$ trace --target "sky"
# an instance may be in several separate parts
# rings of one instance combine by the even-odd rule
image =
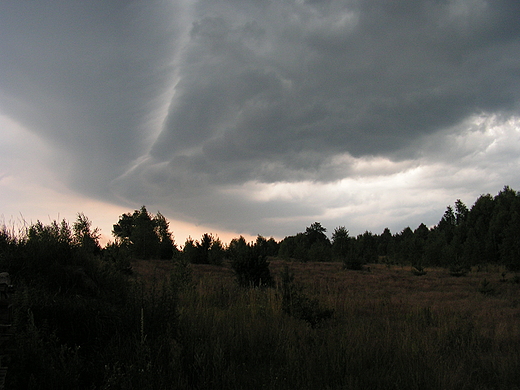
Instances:
[[[520,2],[516,0],[131,0],[0,1],[0,223],[10,226],[65,218],[72,222],[81,211],[100,229],[105,242],[111,239],[110,231],[121,215],[146,205],[149,212],[165,214],[178,244],[182,245],[188,236],[195,238],[210,231],[225,241],[240,235],[253,238],[258,234],[279,239],[296,234],[317,220],[331,233],[337,226],[345,226],[353,236],[368,230],[379,235],[386,226],[394,233],[423,224],[436,225],[447,207],[460,198],[469,208],[482,193],[495,195],[506,185],[520,191]]]

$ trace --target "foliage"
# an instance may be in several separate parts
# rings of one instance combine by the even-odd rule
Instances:
[[[294,275],[290,270],[288,266],[284,265],[281,275],[282,305],[283,311],[289,315],[301,320],[305,321],[311,325],[311,327],[316,327],[323,321],[332,317],[334,311],[330,309],[322,308],[318,301],[319,300],[309,298],[303,291],[303,288],[295,283],[294,279]]]
[[[169,224],[165,218],[160,212],[155,216],[147,211],[146,207],[142,206],[140,210],[135,210],[133,214],[128,213],[121,216],[117,224],[113,225],[113,230],[112,232],[116,239],[116,244],[120,246],[127,246],[135,258],[142,259],[158,258],[163,259],[171,259],[177,254],[178,250],[174,243],[173,235],[169,230]]]
[[[279,252],[279,256],[287,260],[292,259],[297,259],[303,262],[307,258],[306,249],[306,241],[304,233],[299,233],[294,236],[289,236],[284,238],[280,243]]]
[[[469,269],[464,266],[460,264],[452,264],[449,268],[449,272],[451,276],[459,277],[464,276],[466,276],[469,271]]]
[[[195,264],[206,264],[221,265],[224,259],[225,251],[222,243],[218,237],[214,237],[211,233],[206,233],[202,235],[200,242],[194,241],[190,236],[186,241],[183,250],[183,257],[189,262]]]
[[[248,244],[242,235],[237,239],[233,239],[230,243],[227,250],[227,255],[231,261],[231,265],[236,275],[238,283],[242,286],[252,286],[257,287],[270,285],[272,281],[271,275],[269,269],[269,264],[266,253],[263,246],[263,241],[259,236],[255,244]]]
[[[109,242],[102,251],[102,259],[107,262],[113,264],[116,269],[125,273],[130,274],[132,273],[131,261],[132,255],[130,248],[128,246],[115,243]]]
[[[279,245],[273,237],[271,237],[268,239],[258,234],[254,245],[257,249],[259,255],[269,257],[273,257],[278,255]]]
[[[343,260],[344,269],[357,270],[362,270],[364,264],[377,262],[378,259],[377,254],[377,237],[368,231],[363,234],[357,236],[356,240],[352,242],[352,247],[350,256],[349,256]]]
[[[332,244],[328,243],[324,235],[325,229],[317,222],[308,227],[305,232],[284,238],[280,243],[279,256],[286,259],[297,259],[302,261],[323,260],[331,259],[343,262],[346,269],[362,269],[364,264],[377,262],[381,259],[388,263],[410,264],[414,267],[434,266],[455,267],[466,269],[474,265],[486,263],[496,263],[506,265],[509,271],[520,271],[520,195],[507,186],[496,196],[482,195],[470,209],[458,198],[453,206],[448,206],[444,214],[437,225],[429,228],[422,222],[414,231],[408,227],[393,236],[387,227],[380,236],[367,231],[355,237],[349,237],[349,231],[343,226],[336,227],[332,235]],[[319,241],[321,246],[313,247],[312,241]]]
[[[157,251],[159,259],[171,259],[177,256],[179,252],[177,248],[174,243],[173,234],[169,230],[169,223],[163,215],[159,211],[153,219],[155,224],[155,234],[159,239],[159,243]]]
[[[92,222],[82,213],[78,213],[77,220],[73,224],[73,237],[72,241],[74,245],[78,246],[88,253],[98,255],[101,251],[101,247],[99,241],[101,235],[98,228],[92,228]]]
[[[165,372],[176,352],[174,339],[177,325],[177,279],[171,278],[172,283],[146,291],[135,284],[116,268],[116,262],[106,261],[106,255],[98,252],[97,229],[92,229],[89,220],[80,213],[71,230],[67,221],[45,225],[38,221],[17,238],[4,229],[0,237],[0,254],[2,270],[9,272],[16,287],[14,298],[14,326],[16,331],[9,359],[9,368],[6,387],[13,388],[50,389],[112,388],[117,384],[127,388],[156,388],[149,379]],[[118,382],[114,370],[122,374],[126,382]]]
[[[423,276],[427,274],[427,271],[420,265],[416,265],[412,267],[412,273],[417,276]]]
[[[495,196],[481,195],[470,209],[458,199],[453,207],[449,206],[436,226],[419,225],[414,231],[409,227],[394,235],[386,228],[380,236],[369,232],[351,238],[343,225],[334,230],[331,243],[322,224],[315,222],[304,231],[279,242],[259,236],[254,243],[247,243],[243,237],[233,240],[225,251],[220,240],[207,233],[198,241],[187,239],[182,256],[175,256],[176,249],[166,219],[159,213],[154,217],[143,208],[122,216],[114,228],[117,241],[100,249],[98,231],[83,213],[71,226],[65,220],[44,225],[39,220],[16,236],[4,226],[0,231],[0,267],[9,272],[16,287],[14,320],[17,331],[10,358],[7,388],[100,388],[180,389],[239,388],[305,389],[318,388],[393,388],[414,389],[497,388],[514,388],[519,382],[518,364],[520,351],[518,327],[503,322],[515,316],[480,315],[483,309],[497,313],[515,309],[518,294],[520,262],[520,194],[507,186]],[[370,274],[341,271],[341,263],[324,279],[316,271],[309,282],[284,266],[277,289],[271,286],[271,269],[277,261],[267,257],[276,256],[303,261],[292,266],[314,266],[314,261],[337,260],[352,268],[384,260],[388,266],[374,264]],[[172,274],[164,280],[139,282],[139,275],[126,276],[135,257],[175,258]],[[196,276],[190,263],[223,264],[218,270],[230,271],[222,260],[227,255],[241,286],[268,285],[260,289],[245,289],[223,279]],[[416,303],[406,305],[403,300],[427,296],[432,284],[420,294],[410,294],[410,288],[420,290],[422,285],[443,279],[449,279],[433,307]],[[396,263],[408,264],[415,275],[423,275],[428,265],[428,277],[408,279],[401,292],[381,289],[378,284],[412,278],[408,268],[391,266]],[[498,269],[494,274],[472,272],[471,267]],[[465,289],[451,291],[454,285],[466,285]]]
[[[286,237],[280,242],[278,256],[285,259],[294,259],[302,261],[326,261],[330,260],[341,261],[347,269],[362,269],[364,264],[377,262],[381,259],[388,263],[408,264],[414,267],[435,266],[458,268],[460,271],[453,270],[453,274],[462,275],[461,271],[475,265],[489,263],[504,264],[510,272],[520,272],[520,194],[507,186],[494,197],[488,194],[480,196],[470,210],[459,198],[453,207],[449,206],[436,226],[429,228],[422,223],[413,231],[409,226],[393,236],[387,227],[380,236],[368,231],[355,237],[349,237],[349,231],[342,225],[334,230],[331,243],[325,235],[326,229],[318,222],[313,223],[302,233]]]
[[[310,226],[306,228],[305,234],[307,238],[308,244],[311,246],[316,243],[318,242],[325,243],[329,243],[329,241],[326,235],[325,234],[327,230],[319,222],[315,222],[310,225]]]
[[[352,250],[351,239],[349,236],[349,231],[343,226],[335,228],[335,229],[332,235],[332,249],[333,255],[335,259],[343,260],[347,258],[352,255]]]
[[[314,222],[308,227],[304,233],[299,233],[295,236],[290,236],[281,241],[280,245],[279,254],[282,257],[288,259],[292,258],[301,261],[330,261],[332,256],[331,243],[325,234],[326,230],[319,222]]]

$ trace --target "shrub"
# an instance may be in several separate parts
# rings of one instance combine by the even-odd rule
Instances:
[[[358,259],[354,258],[348,258],[343,261],[343,267],[344,269],[353,270],[361,270],[363,269],[363,265],[364,263]]]
[[[131,252],[129,247],[124,243],[113,243],[109,242],[102,251],[102,259],[107,262],[113,264],[116,269],[126,274],[132,274],[132,269],[130,260],[131,256]]]
[[[273,284],[269,268],[269,263],[267,260],[267,256],[260,254],[257,246],[250,245],[246,243],[244,238],[242,236],[238,239],[232,240],[227,251],[231,261],[231,266],[235,272],[238,283],[242,286],[265,286]]]
[[[421,265],[414,265],[416,266],[412,266],[412,273],[417,276],[422,276],[426,274],[427,273]]]
[[[286,264],[282,270],[281,277],[282,301],[282,309],[287,314],[298,319],[303,320],[310,324],[313,328],[317,327],[321,322],[332,317],[334,311],[326,308],[322,308],[316,299],[312,299],[305,295],[302,287],[297,285],[294,281],[294,274],[290,271],[288,266]]]
[[[468,268],[464,266],[456,264],[450,266],[449,271],[451,276],[459,277],[466,276],[468,272]]]
[[[480,284],[478,288],[478,291],[483,294],[486,295],[490,295],[494,294],[495,291],[493,287],[490,282],[486,279],[483,279]]]
[[[140,332],[138,310],[144,307],[147,320],[145,330],[152,340],[162,345],[163,334],[176,325],[176,294],[165,288],[159,296],[138,298],[144,294],[131,286],[129,281],[115,266],[114,261],[102,261],[95,253],[93,241],[78,240],[72,233],[67,222],[45,225],[39,222],[28,228],[25,235],[15,240],[10,238],[11,243],[8,251],[2,248],[1,254],[16,286],[16,293],[14,297],[14,324],[16,329],[6,385],[10,388],[69,389],[74,388],[102,388],[103,368],[117,361],[134,363],[140,345],[138,336]]]
[[[193,240],[190,236],[186,241],[182,253],[186,261],[195,264],[205,264],[222,265],[225,251],[219,238],[214,236],[210,233],[206,233],[202,235],[200,242]]]

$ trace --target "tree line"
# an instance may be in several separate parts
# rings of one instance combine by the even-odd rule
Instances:
[[[520,193],[506,186],[495,196],[481,195],[470,209],[458,198],[453,206],[449,205],[437,224],[428,228],[423,222],[413,231],[409,226],[397,233],[393,233],[386,227],[380,235],[368,231],[353,237],[345,226],[335,227],[329,240],[326,227],[315,221],[302,232],[286,237],[280,241],[258,235],[256,241],[247,243],[243,236],[234,239],[226,246],[212,233],[204,233],[199,241],[189,237],[180,250],[175,243],[167,221],[162,214],[153,215],[147,211],[145,206],[131,214],[123,214],[112,230],[117,242],[108,244],[104,251],[111,253],[118,253],[137,258],[182,259],[188,263],[220,265],[228,259],[243,283],[268,283],[270,279],[265,273],[269,256],[300,261],[341,261],[348,269],[361,269],[364,264],[380,262],[411,265],[419,269],[426,266],[440,266],[463,270],[476,265],[488,263],[503,264],[513,271],[520,271]]]
[[[506,186],[495,197],[488,194],[480,196],[470,209],[459,198],[453,206],[448,206],[443,216],[435,226],[427,227],[423,222],[414,230],[408,227],[393,235],[387,227],[380,235],[367,231],[355,237],[349,236],[348,230],[342,226],[336,228],[332,234],[332,241],[325,236],[326,229],[316,222],[307,228],[305,232],[284,238],[280,243],[278,256],[306,261],[323,260],[342,260],[348,268],[358,268],[367,263],[382,262],[409,264],[418,268],[426,266],[439,266],[466,269],[472,266],[491,263],[505,265],[512,271],[520,271],[520,193]]]

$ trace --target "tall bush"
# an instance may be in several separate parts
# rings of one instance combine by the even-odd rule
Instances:
[[[231,240],[228,249],[228,255],[231,261],[231,265],[236,275],[238,283],[243,286],[256,286],[254,287],[270,285],[272,280],[266,255],[261,253],[261,248],[257,245],[253,245],[246,243],[244,237],[240,236],[240,238]]]

